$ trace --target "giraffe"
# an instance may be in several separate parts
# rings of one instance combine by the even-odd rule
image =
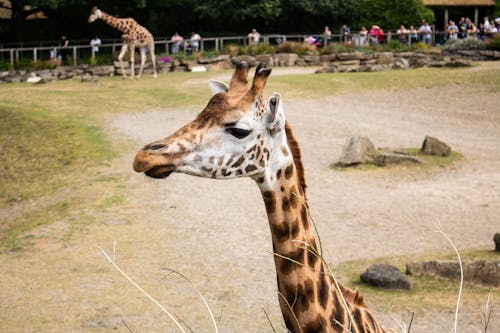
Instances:
[[[147,145],[137,152],[133,164],[134,170],[155,178],[166,178],[173,172],[218,179],[223,179],[246,176],[252,178],[260,189],[268,217],[271,234],[277,280],[279,303],[287,329],[292,333],[323,332],[397,332],[382,327],[367,308],[362,295],[345,287],[335,280],[319,253],[306,198],[306,185],[300,149],[284,112],[280,94],[274,92],[267,102],[263,96],[263,90],[271,70],[264,64],[258,64],[250,89],[247,83],[248,63],[238,63],[228,86],[216,80],[209,82],[213,95],[205,108],[194,120],[166,138]]]
[[[101,20],[110,26],[124,32],[121,37],[122,43],[122,47],[118,57],[123,77],[126,77],[123,62],[123,58],[127,51],[130,51],[131,78],[134,78],[135,72],[134,66],[135,58],[135,48],[140,47],[141,63],[138,78],[141,77],[146,60],[146,47],[148,50],[151,57],[153,68],[153,76],[157,78],[156,63],[154,48],[154,39],[151,33],[147,29],[140,25],[132,18],[116,18],[100,10],[95,6],[94,6],[89,17],[88,22],[91,23],[101,18]]]

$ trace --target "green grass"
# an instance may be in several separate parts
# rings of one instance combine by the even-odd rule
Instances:
[[[359,288],[369,301],[377,303],[381,311],[404,311],[408,309],[421,313],[425,313],[426,309],[440,310],[446,312],[454,312],[460,282],[441,278],[408,275],[413,286],[410,291],[398,290],[387,290],[370,286],[361,281],[360,274],[364,272],[369,265],[381,263],[397,266],[404,274],[406,270],[406,263],[419,261],[442,260],[457,260],[455,253],[451,251],[447,252],[427,253],[410,256],[388,257],[375,259],[344,262],[334,267],[334,272],[340,272],[340,277],[351,289]],[[462,305],[466,308],[474,307],[478,304],[484,304],[489,293],[498,294],[500,291],[500,287],[491,287],[472,284],[466,282],[464,288],[462,299]],[[460,250],[462,261],[485,260],[498,260],[500,256],[491,250],[477,249],[470,250]],[[478,310],[474,308],[470,311]]]

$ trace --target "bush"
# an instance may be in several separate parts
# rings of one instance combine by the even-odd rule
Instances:
[[[497,33],[491,38],[486,41],[485,44],[486,49],[500,51],[500,33]]]
[[[314,54],[318,53],[317,52],[317,48],[313,45],[307,44],[308,43],[290,42],[285,42],[281,44],[279,44],[276,48],[276,52],[279,53],[295,53],[299,55]]]
[[[442,50],[450,52],[455,52],[461,50],[480,50],[485,48],[486,46],[484,41],[483,43],[483,41],[473,37],[463,39],[449,40],[442,46]]]

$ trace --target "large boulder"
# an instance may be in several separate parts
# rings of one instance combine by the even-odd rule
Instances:
[[[464,280],[470,282],[493,286],[500,286],[500,261],[492,261],[478,260],[480,261],[464,262],[462,264],[463,268]],[[425,275],[441,277],[456,280],[460,280],[460,266],[458,261],[424,261],[426,262],[406,263],[406,273],[414,275]]]
[[[344,146],[338,162],[340,166],[347,166],[354,165],[366,162],[369,158],[368,154],[376,148],[369,138],[361,136],[353,136],[347,140]]]
[[[424,140],[421,148],[421,152],[428,155],[439,156],[449,156],[451,153],[451,147],[447,144],[441,141],[434,137],[428,136],[426,136]]]
[[[365,272],[362,273],[360,277],[362,281],[371,285],[388,289],[401,289],[408,290],[411,288],[411,284],[407,277],[401,273],[397,267],[391,265],[383,264],[375,264],[368,267]]]

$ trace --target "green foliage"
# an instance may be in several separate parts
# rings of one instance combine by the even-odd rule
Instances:
[[[449,40],[442,46],[442,50],[448,51],[449,52],[453,52],[461,50],[478,50],[485,49],[486,47],[486,43],[481,40],[480,40],[476,38],[470,37],[463,39]]]
[[[362,3],[359,9],[362,19],[361,24],[368,27],[374,24],[380,25],[383,29],[387,29],[399,27],[400,24],[420,26],[422,19],[426,19],[429,23],[433,23],[435,20],[434,14],[432,10],[424,6],[422,0],[362,0]]]
[[[500,51],[500,34],[496,34],[494,37],[487,40],[485,44],[486,48],[486,49]]]
[[[299,55],[314,54],[318,52],[316,46],[305,43],[293,42],[285,42],[281,44],[279,44],[276,48],[276,52],[279,53],[295,53]]]

